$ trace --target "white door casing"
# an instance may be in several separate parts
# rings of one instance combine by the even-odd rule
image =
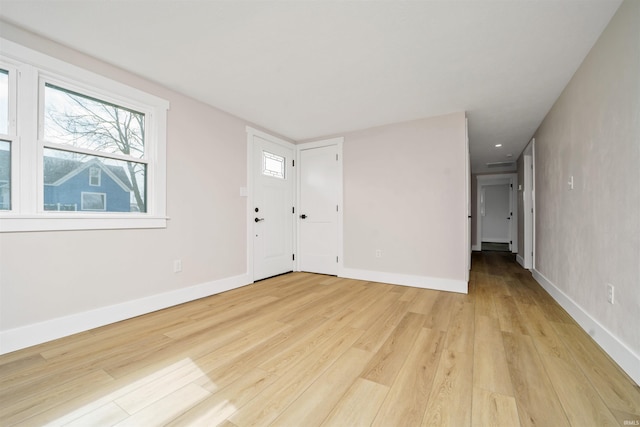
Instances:
[[[340,269],[342,255],[341,251],[342,243],[341,225],[342,213],[342,137],[297,146],[299,163],[297,169],[299,183],[297,220],[298,224],[298,257],[297,270],[332,275],[337,275]]]
[[[467,211],[467,215],[465,239],[466,239],[465,248],[469,251],[466,255],[467,267],[466,276],[466,280],[468,283],[471,266],[472,249],[471,240],[471,223],[472,219],[471,202],[471,176],[470,153],[469,148],[468,125],[468,118],[465,117],[465,195]]]
[[[524,222],[523,226],[524,244],[523,243],[524,252],[521,256],[524,268],[532,270],[534,267],[534,259],[535,235],[534,231],[535,225],[534,216],[535,218],[534,200],[535,188],[534,190],[535,182],[534,151],[535,139],[532,139],[523,152],[524,168],[524,178],[523,205],[524,211],[523,216]]]
[[[249,186],[248,197],[248,269],[250,278],[255,281],[294,270],[294,212],[294,196],[295,174],[292,169],[295,153],[293,144],[248,127],[248,178]]]

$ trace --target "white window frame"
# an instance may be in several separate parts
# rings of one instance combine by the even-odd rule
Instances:
[[[7,134],[0,134],[0,140],[7,141],[10,146],[10,156],[12,159],[19,156],[19,148],[17,142],[16,128],[17,104],[16,97],[17,77],[18,71],[16,66],[12,61],[3,60],[0,56],[0,68],[9,71],[8,86],[9,84],[8,97],[9,102],[8,109],[8,127]],[[16,196],[17,170],[17,166],[12,162],[10,169],[9,183],[10,187],[9,197],[11,210],[0,210],[0,215],[10,212],[16,207]]]
[[[11,144],[11,209],[0,211],[0,232],[140,228],[166,228],[166,127],[169,102],[163,99],[4,39],[0,38],[0,68],[9,69],[10,82],[9,135],[0,135],[0,139],[8,140]],[[101,100],[138,111],[145,114],[145,153],[143,163],[147,163],[146,180],[146,190],[147,212],[61,212],[44,210],[43,163],[43,147],[55,148],[39,138],[43,133],[42,127],[44,83],[52,83]]]

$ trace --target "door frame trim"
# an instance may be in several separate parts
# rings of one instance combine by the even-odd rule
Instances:
[[[512,242],[511,247],[511,253],[517,253],[518,243],[517,239],[518,225],[517,198],[517,173],[504,173],[506,174],[476,175],[477,183],[477,200],[476,215],[477,219],[476,224],[476,245],[481,248],[482,242],[482,216],[481,212],[482,200],[482,187],[488,185],[494,185],[511,184],[510,201],[512,215],[509,227],[509,238]]]
[[[296,160],[301,167],[302,165],[300,159],[302,150],[318,148],[329,146],[336,146],[338,157],[338,192],[337,196],[338,204],[338,216],[337,220],[338,234],[337,242],[338,248],[338,268],[336,269],[340,278],[344,269],[343,242],[343,213],[344,209],[343,196],[343,149],[344,137],[335,137],[296,145]],[[294,234],[295,236],[295,249],[297,254],[300,247],[300,222],[296,212],[296,218]],[[300,203],[300,185],[295,187],[295,200],[296,210]],[[300,182],[300,170],[299,166],[296,171],[296,181]],[[296,257],[295,264],[295,271],[299,271],[299,257]]]
[[[247,138],[247,187],[240,189],[240,197],[246,197],[246,204],[245,208],[246,214],[246,270],[249,283],[254,283],[254,245],[253,232],[254,220],[253,222],[254,213],[252,209],[254,198],[253,167],[254,143],[254,137],[259,137],[268,141],[285,147],[292,150],[294,159],[297,163],[297,150],[296,145],[283,139],[254,128],[250,126],[246,126]],[[297,211],[297,199],[295,195],[297,194],[297,173],[295,170],[292,175],[293,195],[293,203]],[[296,244],[297,240],[296,227],[294,226],[292,230],[292,249],[294,253],[298,252]],[[296,262],[292,260],[292,265],[295,270]]]

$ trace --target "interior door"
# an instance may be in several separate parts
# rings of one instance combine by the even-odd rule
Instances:
[[[293,202],[293,189],[294,175],[291,170],[294,157],[293,147],[273,142],[254,134],[253,141],[253,212],[253,279],[258,280],[288,272],[293,270],[293,229],[294,225]]]
[[[487,185],[482,187],[482,198],[484,202],[484,206],[482,226],[482,242],[509,243],[510,239],[511,203],[510,184],[502,185]]]
[[[334,275],[338,273],[339,234],[338,222],[340,174],[337,144],[300,150],[300,164],[299,175],[300,179],[299,232],[299,258],[298,269],[302,271]]]

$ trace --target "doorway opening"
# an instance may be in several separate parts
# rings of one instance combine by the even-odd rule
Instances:
[[[477,175],[477,227],[476,242],[482,251],[502,251],[517,253],[518,244],[517,239],[517,192],[515,188],[517,183],[517,174],[497,174],[493,175]]]

